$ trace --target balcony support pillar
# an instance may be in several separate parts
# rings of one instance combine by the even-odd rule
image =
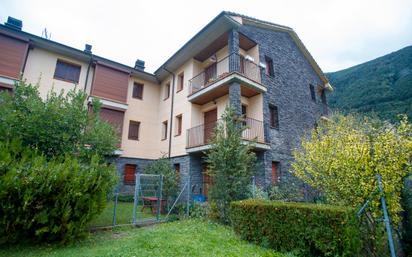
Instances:
[[[241,95],[241,87],[239,83],[238,82],[234,82],[230,84],[229,89],[229,101],[230,105],[234,108],[236,115],[240,116],[242,114]]]
[[[240,67],[239,48],[239,33],[237,29],[232,29],[228,34],[228,38],[229,58],[229,72],[238,71],[240,71]]]

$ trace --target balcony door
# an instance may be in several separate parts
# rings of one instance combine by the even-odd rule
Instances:
[[[206,68],[204,74],[205,78],[204,85],[206,85],[210,82],[211,82],[216,79],[217,75],[217,65],[218,64],[214,63],[212,64]]]
[[[212,136],[214,129],[216,125],[217,119],[217,109],[214,109],[210,111],[204,113],[204,143],[207,144]]]

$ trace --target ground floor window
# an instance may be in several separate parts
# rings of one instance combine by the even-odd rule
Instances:
[[[134,185],[135,183],[135,179],[136,179],[135,175],[137,171],[137,165],[133,164],[126,164],[125,167],[124,171],[124,175],[123,180],[124,178],[124,184],[130,185]]]
[[[277,183],[279,179],[278,168],[279,170],[279,162],[272,161],[272,166],[271,181],[273,185],[277,184]]]

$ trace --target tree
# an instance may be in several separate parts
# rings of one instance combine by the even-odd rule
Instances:
[[[377,190],[376,174],[381,174],[384,187],[384,193],[391,216],[395,224],[399,224],[399,214],[401,210],[400,197],[404,178],[410,170],[411,166],[412,146],[412,127],[404,116],[397,125],[386,123],[380,121],[357,117],[353,115],[344,116],[339,114],[333,114],[328,121],[321,122],[317,129],[313,130],[310,136],[302,138],[302,148],[293,152],[295,160],[292,164],[294,174],[306,183],[322,192],[325,196],[328,203],[355,207],[360,207],[367,199],[371,198],[371,209],[375,217],[382,217]]]
[[[67,95],[52,93],[44,100],[40,97],[37,87],[21,82],[16,85],[12,95],[5,92],[0,94],[0,244],[4,242],[14,242],[26,239],[41,241],[50,241],[54,240],[67,241],[72,240],[83,233],[88,222],[104,210],[107,198],[116,183],[116,172],[113,165],[107,165],[105,158],[113,153],[118,140],[114,130],[109,124],[101,120],[99,116],[100,103],[95,101],[91,113],[86,104],[86,93],[76,90],[69,90]]]
[[[206,159],[208,167],[208,172],[213,181],[210,189],[209,196],[211,203],[218,220],[224,223],[229,223],[229,216],[228,214],[230,202],[237,200],[246,199],[248,195],[248,186],[251,182],[251,178],[255,164],[256,157],[252,150],[252,143],[245,144],[242,138],[242,133],[246,127],[244,125],[241,118],[236,115],[233,107],[229,106],[225,110],[221,121],[217,125],[211,141],[211,148],[207,153]]]
[[[100,119],[99,114],[101,104],[97,101],[93,101],[93,108],[90,112],[86,104],[87,94],[79,90],[69,90],[65,96],[61,91],[58,95],[54,92],[50,92],[45,100],[41,98],[36,86],[28,85],[24,82],[20,82],[15,85],[15,89],[13,95],[3,92],[0,98],[0,141],[6,141],[12,139],[20,139],[23,145],[36,149],[49,158],[70,154],[89,160],[92,155],[96,154],[100,156],[111,155],[115,149],[119,140],[113,128],[107,123]]]

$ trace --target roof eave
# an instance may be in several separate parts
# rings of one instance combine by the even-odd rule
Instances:
[[[200,31],[195,35],[186,43],[174,54],[162,65],[153,73],[159,78],[157,79],[162,80],[169,74],[164,69],[174,71],[190,59],[195,55],[202,49],[208,45],[214,40],[222,34],[232,28],[239,27],[241,24],[231,18],[227,16],[224,11],[217,16],[210,22]]]

